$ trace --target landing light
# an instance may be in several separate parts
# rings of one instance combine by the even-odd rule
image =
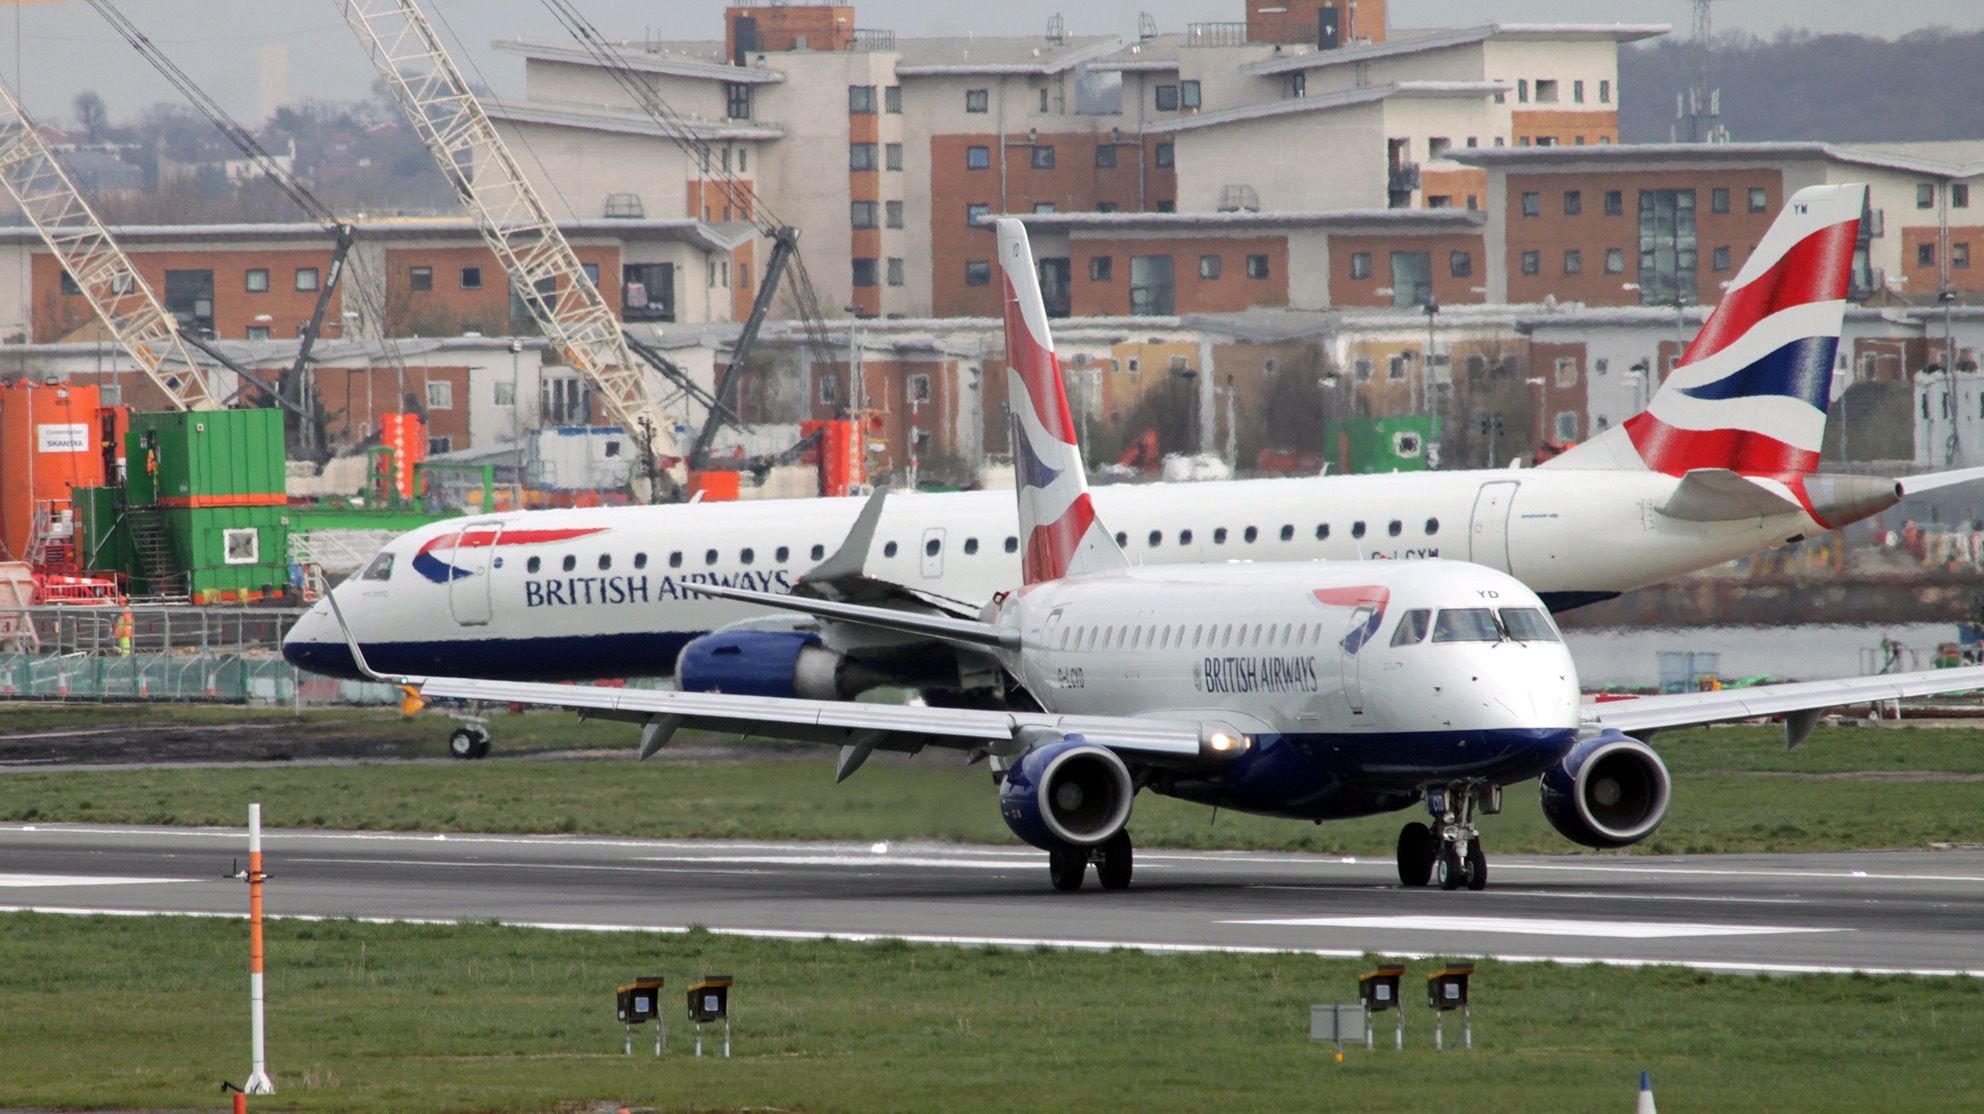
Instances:
[[[1250,743],[1246,736],[1233,733],[1223,730],[1216,730],[1209,735],[1207,741],[1209,748],[1216,753],[1224,753],[1244,750],[1248,748]]]

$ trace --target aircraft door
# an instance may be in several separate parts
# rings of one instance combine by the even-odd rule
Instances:
[[[1367,647],[1365,629],[1371,622],[1377,609],[1371,605],[1362,605],[1353,610],[1339,645],[1340,655],[1341,682],[1351,713],[1362,716],[1364,710],[1364,699],[1361,682],[1361,651]]]
[[[1509,526],[1516,490],[1520,485],[1518,480],[1486,482],[1478,490],[1471,518],[1469,537],[1469,561],[1506,572],[1512,570],[1509,548]]]
[[[943,551],[945,536],[945,529],[940,527],[931,527],[924,530],[920,560],[920,575],[927,579],[941,578],[943,572]]]
[[[492,581],[496,544],[502,529],[500,524],[468,527],[458,535],[447,562],[453,569],[448,583],[450,611],[460,626],[488,625],[492,616]]]

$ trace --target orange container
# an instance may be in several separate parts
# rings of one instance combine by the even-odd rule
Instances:
[[[34,549],[37,507],[45,507],[59,515],[68,512],[72,489],[105,485],[104,455],[99,428],[100,391],[95,386],[45,385],[19,381],[0,388],[0,560],[30,560]]]
[[[705,471],[689,473],[689,486],[692,494],[700,492],[704,502],[733,501],[739,498],[741,487],[741,473],[734,471]]]

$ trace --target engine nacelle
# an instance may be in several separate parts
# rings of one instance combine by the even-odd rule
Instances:
[[[1000,796],[1001,815],[1012,831],[1024,841],[1043,850],[1058,851],[1097,846],[1117,834],[1128,821],[1135,792],[1127,766],[1112,750],[1070,735],[1057,742],[1044,743],[1025,752],[1005,774]]]
[[[1637,843],[1653,833],[1664,819],[1671,793],[1671,778],[1657,754],[1646,744],[1613,730],[1579,743],[1560,762],[1541,775],[1541,797],[1544,814],[1559,833],[1575,843],[1594,848],[1615,848]]]
[[[739,695],[830,700],[840,698],[839,671],[843,657],[822,645],[819,636],[808,631],[744,630],[710,632],[689,642],[679,654],[674,675],[681,690]]]

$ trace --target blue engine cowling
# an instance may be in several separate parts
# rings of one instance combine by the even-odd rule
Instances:
[[[1127,767],[1113,751],[1073,735],[1031,748],[1006,772],[1000,794],[1000,813],[1010,829],[1024,841],[1043,850],[1060,851],[1097,846],[1114,836],[1127,824],[1135,791]]]
[[[766,630],[715,631],[692,640],[682,649],[676,664],[676,681],[681,690],[784,698],[835,699],[839,696],[837,678],[841,656],[821,645],[819,636],[810,632]]]
[[[1669,775],[1657,754],[1646,744],[1613,730],[1578,743],[1560,762],[1541,775],[1541,797],[1544,814],[1559,833],[1575,843],[1594,848],[1618,848],[1638,842],[1653,834],[1664,818],[1672,791]]]

